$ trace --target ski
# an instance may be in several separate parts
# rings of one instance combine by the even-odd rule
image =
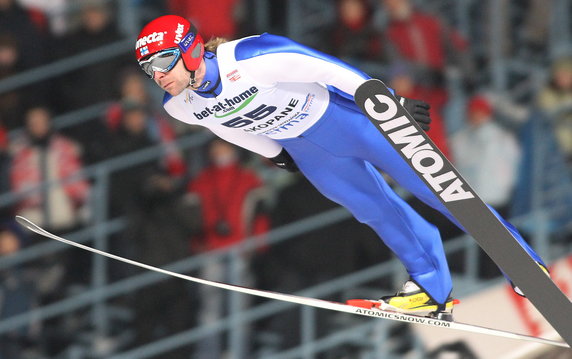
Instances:
[[[474,325],[394,312],[383,310],[362,305],[351,305],[323,300],[250,288],[202,279],[159,268],[125,258],[56,236],[23,217],[16,216],[17,222],[24,227],[42,236],[100,255],[149,270],[193,282],[250,295],[324,309],[352,314],[434,327],[445,328],[506,338],[555,346],[569,348],[567,344],[562,342],[495,329]]]
[[[375,79],[367,81],[358,88],[355,95],[355,102],[379,131],[439,199],[449,211],[491,258],[523,292],[530,301],[568,344],[572,343],[572,305],[570,301],[528,254],[503,224],[479,197],[455,168],[436,146],[389,90],[382,81]]]

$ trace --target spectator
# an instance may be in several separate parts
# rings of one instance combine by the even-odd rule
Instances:
[[[131,220],[138,215],[139,211],[146,206],[147,199],[145,193],[153,176],[162,173],[159,161],[155,159],[132,164],[111,173],[107,201],[109,210],[108,214],[109,218],[126,217]],[[121,157],[153,146],[157,143],[152,139],[147,130],[147,123],[150,115],[142,105],[132,102],[124,102],[121,109],[122,116],[117,128],[111,132],[107,148],[110,157]],[[123,231],[117,235],[111,242],[112,252],[128,257],[133,257],[136,252],[136,246]],[[135,268],[127,267],[117,263],[110,263],[110,273],[114,280],[128,276],[134,273]]]
[[[13,163],[11,170],[11,185],[13,191],[23,193],[29,191],[17,205],[17,213],[48,229],[60,233],[70,230],[79,224],[83,220],[90,188],[90,184],[83,178],[76,176],[82,168],[81,153],[80,148],[75,142],[56,132],[51,127],[51,112],[45,107],[39,106],[28,109],[25,117],[26,127],[24,133],[13,141],[11,148]],[[53,181],[58,182],[44,187],[36,188],[46,181]],[[66,180],[74,175],[74,179]]]
[[[130,166],[113,174],[109,194],[112,218],[119,215],[128,217],[127,230],[112,241],[113,252],[122,254],[128,257],[137,257],[142,262],[156,266],[162,266],[188,256],[188,238],[190,230],[186,226],[188,219],[182,217],[182,211],[176,199],[180,194],[179,173],[171,175],[168,168],[162,167],[158,161],[154,160]],[[131,298],[130,303],[136,314],[134,323],[136,330],[133,346],[141,345],[168,335],[173,334],[189,327],[191,320],[189,291],[178,282],[170,280],[139,291],[136,297]],[[121,93],[123,100],[112,105],[107,111],[106,124],[111,134],[110,152],[113,157],[129,154],[156,145],[160,140],[155,131],[158,124],[146,105],[147,95],[138,76],[129,71],[124,78]],[[114,281],[132,274],[133,269],[111,263],[110,273]],[[185,357],[182,353],[169,352],[171,358]],[[183,299],[173,302],[173,298]]]
[[[258,210],[256,205],[262,186],[261,180],[252,172],[239,165],[238,152],[234,146],[226,142],[216,139],[209,145],[209,157],[211,165],[203,170],[189,185],[189,191],[198,197],[202,215],[202,226],[201,235],[194,238],[191,243],[194,252],[199,252],[224,248],[238,243],[251,235],[263,234],[268,230],[269,224],[268,218]],[[212,287],[204,286],[200,288],[201,308],[199,319],[201,325],[211,324],[222,318],[224,306],[224,293]],[[212,280],[226,282],[230,280],[230,268],[224,259],[209,261],[203,269],[202,277]],[[213,336],[199,344],[197,358],[219,358],[221,353],[221,337]],[[249,267],[249,258],[245,257],[245,264],[239,269],[240,285],[248,285],[252,280]],[[249,357],[244,353],[233,353],[239,357]],[[247,306],[243,301],[242,306]]]
[[[155,266],[161,267],[189,256],[188,243],[190,232],[189,219],[183,209],[180,194],[181,187],[179,179],[162,172],[158,171],[145,178],[137,207],[133,207],[128,214],[128,225],[124,235],[120,240],[127,246],[134,247],[132,251],[141,262]],[[134,311],[134,324],[136,334],[133,343],[135,347],[175,334],[192,327],[194,309],[190,288],[176,279],[168,279],[152,286],[138,290],[136,296],[131,296],[131,307]],[[188,348],[169,352],[168,358],[189,358]]]
[[[128,213],[133,209],[140,205],[139,201],[141,194],[144,189],[145,183],[150,176],[158,171],[159,167],[156,161],[135,164],[112,174],[109,196],[112,216]],[[112,157],[116,157],[138,151],[152,146],[156,144],[147,131],[148,114],[143,106],[139,104],[131,102],[125,102],[123,105],[121,122],[115,131],[111,134],[110,152]]]
[[[430,130],[426,132],[443,153],[450,158],[450,153],[447,135],[447,132],[442,114],[446,99],[438,91],[434,91],[430,88],[419,85],[410,67],[404,63],[392,65],[388,73],[390,79],[389,83],[390,87],[394,89],[396,93],[403,94],[404,97],[416,99],[422,99],[428,103],[431,107],[431,125]]]
[[[109,106],[106,112],[106,126],[114,130],[120,122],[122,114],[121,107],[121,101],[129,101],[140,104],[144,106],[148,106],[154,113],[158,109],[152,107],[150,92],[147,87],[147,83],[144,79],[142,74],[135,68],[130,67],[122,71],[115,82],[117,85],[117,94],[116,96],[119,100]]]
[[[515,216],[528,215],[540,209],[550,209],[550,214],[546,227],[556,236],[567,233],[567,228],[572,219],[572,174],[558,143],[552,121],[548,115],[537,109],[533,109],[526,120],[519,129],[519,140],[522,145],[523,157],[515,192],[511,213]],[[532,234],[537,230],[534,223],[521,223],[522,230]]]
[[[27,69],[36,66],[44,64],[46,61],[45,45],[46,39],[42,32],[42,25],[43,21],[40,16],[35,16],[35,13],[24,8],[15,0],[0,0],[0,34],[9,34],[15,38],[17,47],[22,51],[19,60],[21,66],[19,70]]]
[[[540,55],[541,57],[545,57],[547,46],[550,42],[550,29],[552,17],[551,14],[554,10],[556,3],[554,0],[530,0],[526,9],[524,21],[522,28],[522,35],[524,44],[528,49],[531,55]]]
[[[75,110],[113,100],[113,91],[110,91],[110,84],[115,83],[117,71],[124,65],[124,57],[112,57],[102,61],[68,72],[54,81],[51,100],[54,110],[59,113]],[[77,29],[56,40],[54,50],[56,59],[66,58],[99,48],[119,40],[120,36],[113,21],[112,14],[109,2],[88,0],[83,1],[79,18],[80,23]],[[81,123],[81,125],[66,128],[65,134],[83,144],[85,154],[84,159],[86,163],[91,164],[105,159],[107,155],[106,149],[101,145],[109,141],[105,127],[95,114],[90,120]]]
[[[563,57],[556,60],[552,65],[548,84],[541,90],[537,96],[537,103],[540,109],[545,112],[552,121],[555,134],[559,145],[569,164],[572,164],[572,57]]]
[[[168,0],[167,4],[170,13],[184,17],[191,21],[196,27],[201,29],[202,36],[207,40],[212,37],[221,37],[229,39],[233,39],[237,36],[239,19],[238,20],[239,8],[242,4],[242,0],[196,0],[191,2],[186,0]]]
[[[458,169],[484,201],[496,209],[502,216],[506,216],[517,177],[518,168],[521,157],[520,146],[514,135],[495,122],[492,107],[485,97],[477,95],[470,99],[467,108],[467,114],[468,126],[454,135],[451,141],[455,163]]]
[[[105,117],[105,124],[108,130],[113,133],[117,130],[123,116],[124,107],[137,105],[142,107],[147,113],[146,129],[150,138],[154,141],[162,144],[165,154],[163,159],[165,167],[170,175],[179,177],[186,173],[186,166],[181,152],[175,142],[176,138],[175,130],[169,121],[156,109],[152,107],[149,92],[146,87],[146,83],[139,71],[135,72],[129,68],[122,75],[119,88],[120,96],[120,101],[115,102],[108,107]],[[105,152],[105,143],[99,142],[100,152]]]
[[[117,71],[123,63],[122,58],[113,58],[78,69],[63,76],[57,87],[61,89],[54,101],[59,113],[81,108],[86,106],[111,100],[113,95],[108,86],[114,82]],[[58,40],[56,49],[58,58],[63,58],[71,56],[109,44],[121,38],[112,19],[110,7],[106,2],[88,1],[81,9],[79,29],[74,31]],[[85,137],[89,137],[90,129],[85,129]]]
[[[239,0],[241,3],[239,8],[243,14],[248,14],[239,18],[240,26],[240,37],[258,34],[266,32],[278,35],[286,35],[288,31],[289,16],[285,16],[288,12],[289,0],[272,0],[271,6],[260,7],[260,0]],[[262,17],[260,22],[252,21],[253,17]]]
[[[0,93],[0,124],[9,129],[13,129],[22,126],[21,119],[23,117],[24,97],[24,91],[19,89],[15,89],[8,92]],[[18,46],[17,41],[13,35],[3,32],[0,36],[0,80],[7,78],[19,72],[22,68],[20,58],[20,50]]]
[[[9,192],[10,188],[9,175],[8,177],[9,171],[10,162],[8,150],[8,134],[5,128],[0,124],[0,194],[4,193]]]
[[[37,305],[38,300],[37,295],[37,291],[31,271],[15,266],[9,268],[0,270],[0,321],[25,312],[30,310]],[[22,358],[26,357],[24,353],[31,350],[32,342],[37,327],[37,323],[31,322],[26,325],[7,333],[3,333],[0,337],[0,358]],[[0,223],[0,258],[14,256],[22,248],[24,239],[23,234],[15,223],[10,222]]]
[[[484,201],[497,210],[501,216],[507,217],[511,206],[511,200],[517,185],[519,167],[521,160],[521,147],[515,135],[498,124],[495,120],[491,104],[484,96],[476,95],[469,100],[467,107],[467,116],[468,126],[454,134],[451,140],[454,162],[460,172]],[[483,252],[479,252],[479,275],[484,278],[491,278],[500,275],[499,271],[495,264]],[[451,266],[464,265],[453,258]]]
[[[334,24],[327,32],[326,36],[328,47],[324,51],[339,57],[358,61],[379,59],[381,52],[380,34],[375,29],[372,24],[372,18],[373,10],[367,0],[337,0],[337,18]]]
[[[246,169],[239,164],[238,152],[233,146],[221,140],[214,140],[209,147],[209,158],[211,164],[200,173],[189,183],[188,190],[198,196],[202,210],[203,222],[202,234],[193,244],[194,250],[199,252],[223,248],[238,243],[249,235],[266,232],[268,225],[267,216],[257,215],[251,218],[253,222],[245,222],[245,209],[252,210],[244,207],[249,195],[253,195],[255,190],[261,188],[262,183],[256,174]]]
[[[0,123],[0,196],[6,194],[10,193],[10,174],[11,158],[9,153],[8,134],[4,127]],[[0,208],[0,218],[11,216],[12,212],[10,206],[4,206]]]
[[[445,70],[447,65],[455,64],[459,66],[467,81],[471,81],[472,67],[467,42],[455,31],[438,18],[415,8],[410,0],[382,0],[385,9],[389,16],[389,22],[385,31],[385,39],[390,49],[389,54],[392,63],[405,60],[410,62],[417,76],[419,85],[438,91],[446,97],[445,84]]]
[[[34,14],[45,14],[46,19],[42,19],[42,23],[52,35],[59,36],[63,35],[68,30],[70,25],[67,16],[67,9],[71,4],[71,2],[67,0],[19,0],[20,4]],[[40,15],[35,15],[34,17],[38,17]],[[43,23],[45,21],[45,26]]]

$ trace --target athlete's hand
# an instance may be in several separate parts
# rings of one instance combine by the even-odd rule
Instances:
[[[299,171],[299,170],[296,164],[288,152],[284,149],[282,149],[282,150],[276,157],[270,158],[269,158],[276,166],[280,168],[285,169],[290,172],[295,172]]]
[[[399,101],[412,116],[415,120],[421,127],[424,131],[428,131],[430,128],[430,123],[431,121],[429,109],[430,109],[430,105],[424,101],[420,100],[411,99],[399,96],[395,96]]]

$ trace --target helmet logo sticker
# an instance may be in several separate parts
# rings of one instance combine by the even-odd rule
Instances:
[[[175,31],[175,38],[174,42],[177,44],[181,42],[183,36],[184,28],[184,24],[179,23],[177,24],[177,28]]]
[[[166,32],[154,32],[146,36],[144,36],[138,39],[136,43],[136,49],[138,49],[143,46],[156,42],[161,41],[164,39],[164,35],[168,32],[164,31]]]
[[[179,45],[183,51],[184,52],[185,52],[189,49],[190,45],[194,42],[195,36],[195,34],[191,32],[189,32],[181,41],[179,44]]]
[[[149,47],[145,46],[140,49],[140,56],[144,56],[148,54],[149,52],[148,48]]]

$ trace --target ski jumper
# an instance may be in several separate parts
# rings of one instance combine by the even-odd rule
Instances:
[[[208,94],[186,89],[175,97],[165,94],[164,105],[166,111],[180,121],[209,128],[215,134],[225,140],[269,158],[277,156],[283,148],[291,155],[300,170],[323,195],[347,208],[357,220],[370,226],[402,262],[412,279],[439,303],[445,303],[452,291],[452,282],[438,229],[424,219],[391,189],[378,170],[385,172],[403,187],[459,225],[437,198],[361,112],[352,100],[357,87],[371,77],[339,60],[280,36],[264,34],[222,44],[218,47],[216,56],[207,53],[207,79],[217,70],[220,80]],[[519,241],[536,260],[541,261],[512,226],[503,221]]]

